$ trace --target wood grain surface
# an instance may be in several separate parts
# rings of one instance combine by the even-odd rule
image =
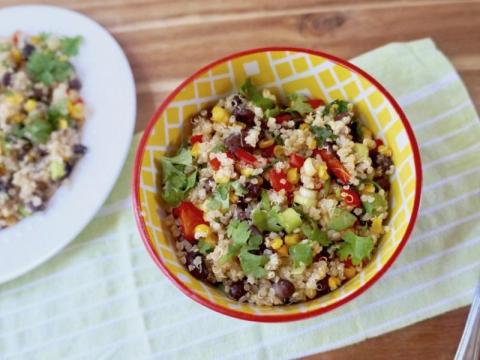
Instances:
[[[137,86],[138,105],[137,130],[143,129],[159,103],[183,79],[204,65],[231,52],[268,45],[290,45],[316,49],[348,58],[393,41],[407,41],[430,36],[451,60],[463,79],[478,109],[480,101],[480,0],[403,0],[382,1],[378,0],[264,0],[244,0],[236,1],[214,0],[195,1],[179,0],[172,1],[158,0],[61,0],[37,2],[62,6],[84,13],[106,27],[124,48],[132,66]],[[351,346],[327,353],[314,355],[312,359],[433,359],[451,359],[455,352],[466,319],[467,309],[463,308],[382,336]],[[0,6],[18,5],[32,1],[0,0]]]

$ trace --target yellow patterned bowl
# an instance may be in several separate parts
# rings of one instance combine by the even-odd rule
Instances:
[[[188,78],[167,97],[155,113],[143,135],[136,156],[133,178],[133,199],[137,223],[147,249],[156,263],[181,291],[196,301],[218,312],[238,318],[255,321],[275,322],[297,320],[327,312],[351,300],[366,290],[390,267],[405,245],[414,225],[419,206],[422,177],[419,152],[412,130],[404,114],[395,100],[377,81],[363,71],[344,60],[312,50],[279,47],[258,49],[237,53],[209,64]],[[392,181],[391,200],[391,212],[388,223],[390,229],[381,240],[373,259],[362,272],[338,289],[322,297],[301,304],[271,307],[263,307],[239,303],[231,300],[219,290],[192,277],[176,257],[173,241],[160,215],[157,186],[158,170],[156,164],[164,153],[182,142],[182,138],[188,138],[187,120],[192,115],[238,89],[248,76],[259,87],[266,87],[279,96],[298,91],[329,101],[338,98],[353,101],[357,111],[371,130],[392,149],[396,171]]]

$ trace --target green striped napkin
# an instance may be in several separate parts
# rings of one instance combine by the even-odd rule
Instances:
[[[469,303],[475,283],[480,274],[480,227],[478,207],[480,188],[479,125],[477,115],[461,80],[444,56],[429,39],[401,44],[391,44],[357,58],[352,61],[374,76],[390,90],[404,108],[412,124],[420,145],[425,176],[421,211],[415,231],[399,259],[383,278],[362,296],[334,311],[318,318],[288,324],[256,324],[225,317],[203,307],[183,295],[163,276],[150,259],[137,233],[130,205],[129,187],[134,145],[119,181],[104,207],[79,237],[52,260],[29,274],[0,287],[0,358],[46,359],[109,358],[122,359],[163,358],[290,358],[336,348],[399,328]]]

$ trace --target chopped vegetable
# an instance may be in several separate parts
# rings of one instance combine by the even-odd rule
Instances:
[[[322,158],[327,164],[328,169],[332,172],[335,177],[343,184],[347,184],[350,180],[350,176],[344,167],[342,163],[338,160],[336,156],[325,149],[319,149],[318,152]]]
[[[200,253],[204,255],[212,251],[213,251],[214,247],[203,239],[200,239],[197,244],[198,248]]]
[[[296,93],[292,93],[294,94],[289,95],[290,105],[286,111],[299,113],[302,116],[313,111],[312,107],[309,103],[304,95]]]
[[[251,165],[256,165],[257,161],[257,159],[255,156],[241,148],[238,148],[235,152],[235,154],[238,159],[243,161]]]
[[[82,41],[82,37],[80,36],[76,36],[74,37],[64,37],[60,39],[60,51],[64,54],[70,57],[70,56],[74,56],[78,54],[80,45]]]
[[[299,169],[303,166],[305,159],[304,157],[298,154],[294,153],[295,154],[291,154],[289,158],[289,164],[293,167]]]
[[[356,221],[357,220],[356,216],[349,212],[345,210],[338,208],[336,208],[333,215],[330,219],[328,223],[328,228],[332,230],[339,231],[345,230],[346,229],[352,226]]]
[[[230,183],[226,183],[224,184],[220,184],[217,186],[212,198],[208,201],[207,205],[208,209],[212,210],[216,210],[220,209],[227,210],[229,207],[229,193],[231,184]]]
[[[359,265],[364,259],[368,259],[373,249],[374,243],[372,237],[363,237],[357,235],[351,231],[347,231],[342,237],[344,241],[340,248],[338,252],[341,260],[346,260],[344,259],[350,258],[353,265]]]
[[[191,136],[190,140],[190,144],[192,144],[192,145],[196,143],[204,141],[203,140],[203,136],[202,134],[199,134]]]
[[[346,204],[350,206],[357,207],[361,207],[362,203],[360,199],[360,197],[356,191],[350,188],[351,189],[342,189],[340,194]]]
[[[290,257],[292,258],[295,267],[298,267],[302,265],[307,266],[311,265],[313,258],[311,246],[307,243],[300,243],[290,247],[289,250]]]
[[[388,207],[387,203],[384,197],[382,196],[378,193],[374,193],[374,194],[367,195],[373,197],[373,201],[372,202],[368,201],[363,201],[362,203],[365,210],[368,214],[372,216],[376,216],[381,214],[387,211]]]
[[[282,171],[278,171],[272,168],[269,172],[269,178],[273,189],[278,192],[282,190],[284,190],[287,192],[291,192],[293,188],[291,183],[289,183],[287,179],[287,175]]]
[[[300,227],[302,223],[302,220],[299,213],[298,213],[292,208],[288,208],[281,213],[280,214],[280,223],[287,233],[291,233],[296,229]]]
[[[311,125],[310,128],[315,137],[317,141],[317,146],[322,147],[325,143],[327,139],[335,139],[336,137],[333,133],[332,129],[327,125],[324,127],[320,127]]]
[[[60,180],[64,177],[66,173],[65,164],[62,160],[51,161],[49,168],[50,174],[50,178],[54,181]]]
[[[200,224],[204,224],[205,222],[203,218],[203,211],[199,209],[192,203],[187,201],[183,201],[178,207],[174,209],[174,213],[178,215],[182,232],[185,239],[193,243],[196,241],[194,235],[195,231],[195,227]]]
[[[330,245],[330,242],[327,235],[326,231],[324,231],[320,230],[318,226],[315,222],[311,222],[311,224],[304,223],[302,226],[302,231],[307,238],[312,242],[316,242],[322,246],[326,246]]]
[[[247,248],[242,248],[239,257],[241,267],[245,274],[254,276],[256,278],[260,278],[265,277],[267,272],[263,267],[268,261],[268,257],[264,255],[255,255],[249,252]]]
[[[247,78],[245,82],[241,87],[241,93],[255,105],[260,107],[265,110],[267,109],[271,109],[275,107],[274,101],[268,98],[263,97],[263,96],[253,85],[250,78]]]
[[[55,53],[48,51],[41,52],[36,50],[29,58],[27,66],[27,70],[30,76],[36,81],[42,82],[46,85],[50,85],[54,82],[61,82],[67,80],[73,72],[72,67],[69,62],[60,60]]]

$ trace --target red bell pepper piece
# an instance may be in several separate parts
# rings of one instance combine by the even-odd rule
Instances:
[[[287,180],[287,178],[286,174],[282,171],[278,171],[274,169],[271,169],[269,173],[269,178],[271,185],[274,190],[278,192],[282,190],[283,189],[287,193],[292,191],[293,190],[293,186]]]
[[[319,154],[324,162],[325,161],[329,170],[340,182],[344,184],[348,184],[350,176],[340,161],[336,156],[325,149],[318,149],[313,152],[314,155]]]
[[[324,100],[320,99],[309,99],[311,100],[307,100],[307,101],[314,110],[320,106],[325,104]]]
[[[305,158],[300,155],[294,153],[290,155],[289,159],[289,163],[292,167],[296,168],[300,168],[302,167],[305,160]]]
[[[240,160],[252,165],[256,165],[257,161],[257,158],[252,154],[246,151],[241,148],[238,148],[235,152],[235,156]]]
[[[214,170],[218,170],[220,168],[221,164],[221,162],[216,158],[214,158],[209,161],[209,162],[211,166]]]
[[[342,189],[341,193],[340,194],[344,201],[347,205],[355,207],[359,207],[362,205],[359,194],[354,190],[352,189]]]
[[[262,157],[263,156],[267,158],[270,158],[274,156],[274,152],[275,144],[261,150]]]
[[[203,211],[199,209],[192,203],[188,201],[183,201],[177,208],[173,209],[173,214],[180,219],[181,228],[184,238],[193,244],[195,242],[194,231],[195,227],[200,224],[205,224],[203,217]]]
[[[202,142],[203,140],[203,136],[202,134],[199,134],[191,136],[190,140],[190,144],[192,144],[192,145],[198,142]]]
[[[289,113],[282,113],[284,114],[280,114],[275,118],[277,123],[282,123],[291,120],[293,118],[291,114]]]

